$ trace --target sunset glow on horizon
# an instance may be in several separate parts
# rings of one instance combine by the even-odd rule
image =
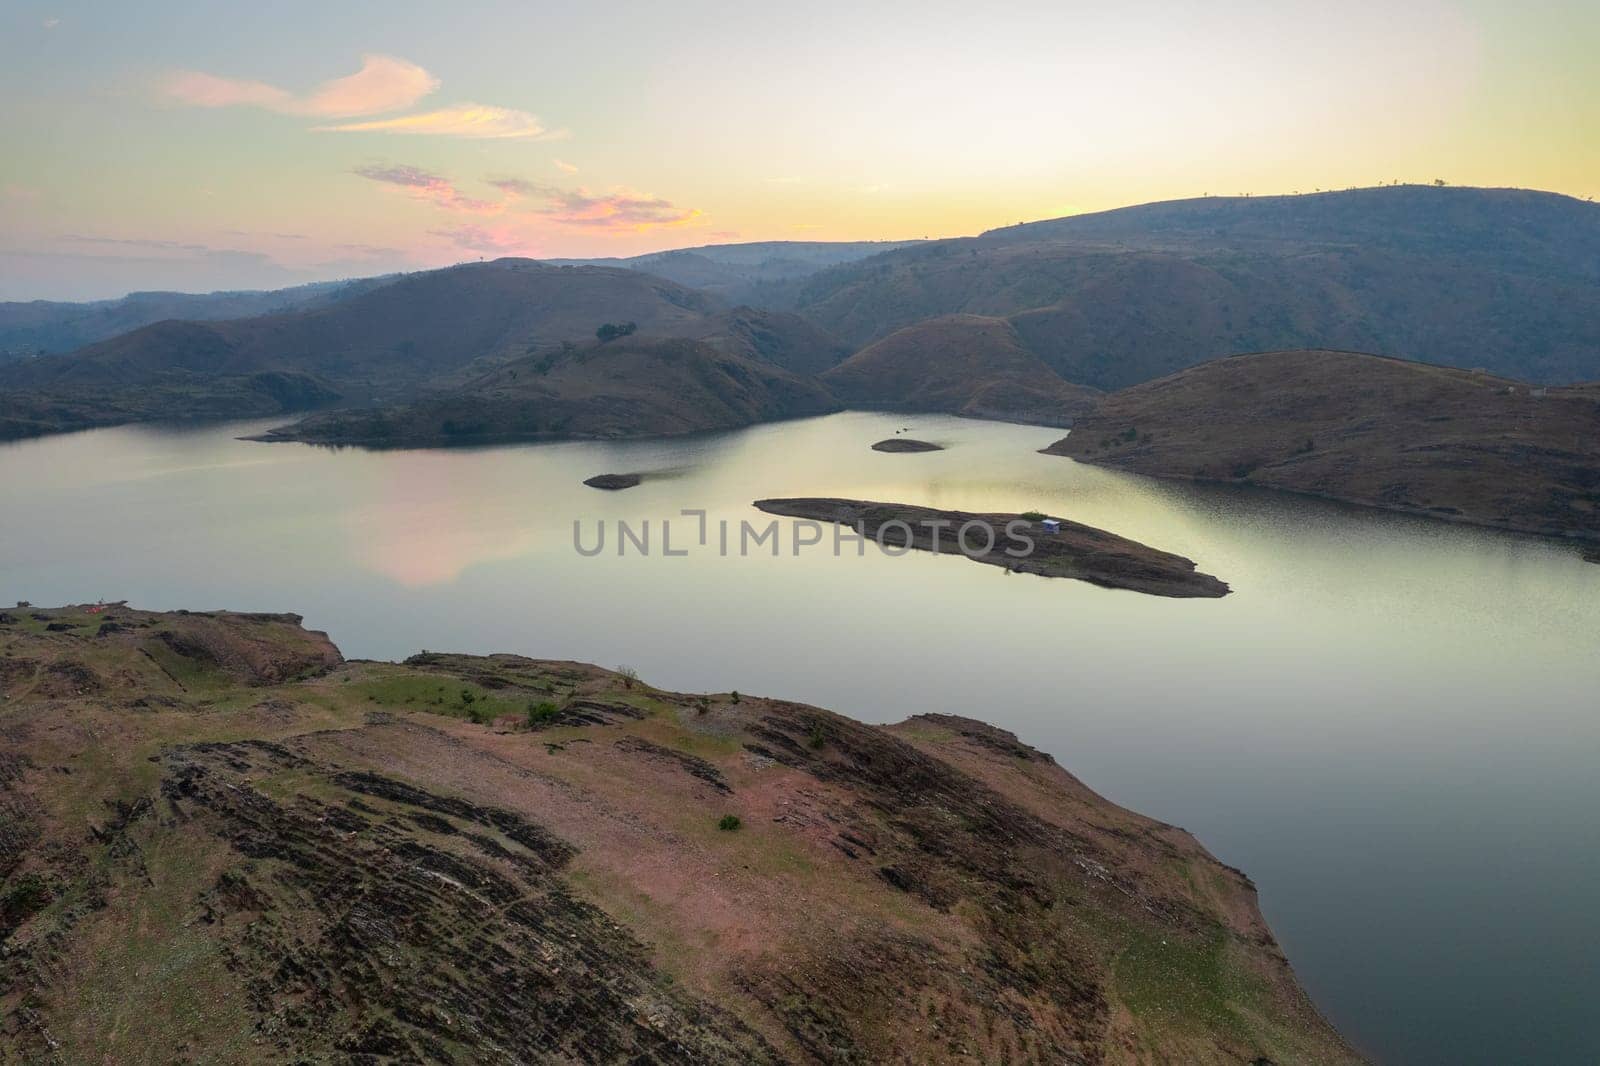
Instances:
[[[478,3],[444,14],[372,4],[270,5],[13,3],[0,16],[5,154],[0,163],[0,299],[99,299],[137,289],[267,288],[498,256],[603,257],[703,244],[763,240],[890,240],[961,235],[1028,220],[1190,196],[1287,193],[1402,182],[1528,187],[1587,198],[1600,194],[1600,6],[1581,3],[1500,4],[1462,0],[1326,5],[1229,1],[1216,6],[1013,3],[1000,8],[898,3],[767,9],[724,3],[608,6],[604,18],[563,7]]]

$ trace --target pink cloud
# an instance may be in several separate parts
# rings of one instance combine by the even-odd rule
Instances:
[[[382,132],[421,135],[450,136],[480,139],[520,139],[547,140],[566,136],[565,131],[551,131],[545,127],[539,117],[529,112],[483,104],[464,103],[419,113],[376,120],[313,127],[318,132]]]
[[[430,234],[448,239],[457,246],[476,251],[504,253],[524,250],[528,245],[522,236],[505,227],[485,227],[474,225],[452,227],[430,230]]]
[[[369,180],[399,187],[413,197],[450,211],[479,214],[495,214],[505,209],[505,203],[483,200],[465,196],[448,178],[408,165],[369,165],[356,168],[354,173]]]
[[[642,230],[660,226],[682,225],[701,215],[700,210],[679,208],[669,200],[620,187],[607,194],[592,193],[582,188],[568,190],[515,178],[492,180],[490,184],[501,190],[509,199],[536,198],[543,202],[535,212],[561,224],[621,230]]]
[[[181,71],[169,76],[162,85],[164,95],[175,102],[189,106],[212,108],[250,106],[280,113],[325,118],[346,118],[407,108],[437,89],[440,81],[421,66],[385,55],[364,55],[360,70],[350,75],[328,81],[302,96],[264,82],[230,78],[203,72]]]

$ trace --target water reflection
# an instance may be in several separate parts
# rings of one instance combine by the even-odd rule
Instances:
[[[949,419],[853,413],[678,441],[373,453],[239,442],[255,425],[188,431],[122,428],[0,447],[0,595],[43,602],[125,597],[142,606],[298,610],[352,655],[396,657],[427,647],[630,663],[663,686],[779,693],[880,721],[928,710],[975,715],[1016,730],[1115,800],[1186,827],[1259,883],[1264,907],[1308,988],[1344,1031],[1389,1061],[1440,1063],[1600,1060],[1591,1007],[1599,998],[1600,776],[1599,570],[1569,546],[1270,494],[1156,482],[1037,454],[1056,431]],[[572,522],[662,520],[690,507],[729,521],[767,521],[748,502],[772,495],[843,495],[966,509],[1047,510],[1187,555],[1236,589],[1223,601],[1176,601],[1004,573],[951,558],[805,555],[580,558],[571,548]],[[884,455],[868,446],[905,426],[947,451]],[[594,473],[656,472],[622,493],[582,486]]]

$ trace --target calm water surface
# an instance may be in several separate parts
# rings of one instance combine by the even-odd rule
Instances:
[[[1309,991],[1342,1032],[1381,1061],[1399,1063],[1600,1062],[1600,570],[1565,546],[1282,497],[1154,482],[1036,454],[1054,430],[941,418],[851,413],[684,441],[377,453],[237,442],[254,424],[181,431],[126,427],[0,447],[0,602],[128,599],[139,607],[292,610],[331,634],[349,656],[399,658],[420,649],[509,652],[634,666],[651,682],[676,689],[753,691],[805,700],[878,722],[929,710],[971,715],[1011,728],[1116,802],[1185,827],[1259,884],[1262,906]],[[1190,556],[1236,589],[1223,601],[1176,601],[1016,575],[951,557],[807,554],[724,558],[692,544],[693,520],[674,522],[673,543],[695,548],[687,558],[659,555],[659,522],[686,507],[765,524],[748,502],[766,495],[857,496],[964,509],[1048,510]],[[597,520],[651,520],[657,555],[580,557],[572,547],[574,519],[592,536]],[[867,446],[906,425],[947,452],[885,456]],[[585,476],[620,471],[655,471],[641,487],[612,495],[581,486]]]

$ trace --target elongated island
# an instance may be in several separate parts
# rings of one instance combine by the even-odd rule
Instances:
[[[885,546],[965,556],[977,562],[1004,567],[1007,571],[1079,580],[1107,588],[1124,589],[1173,598],[1220,598],[1230,591],[1226,582],[1197,570],[1194,561],[1096,528],[1039,513],[982,513],[938,509],[907,504],[831,498],[802,497],[756,500],[752,506],[768,513],[848,526]]]

